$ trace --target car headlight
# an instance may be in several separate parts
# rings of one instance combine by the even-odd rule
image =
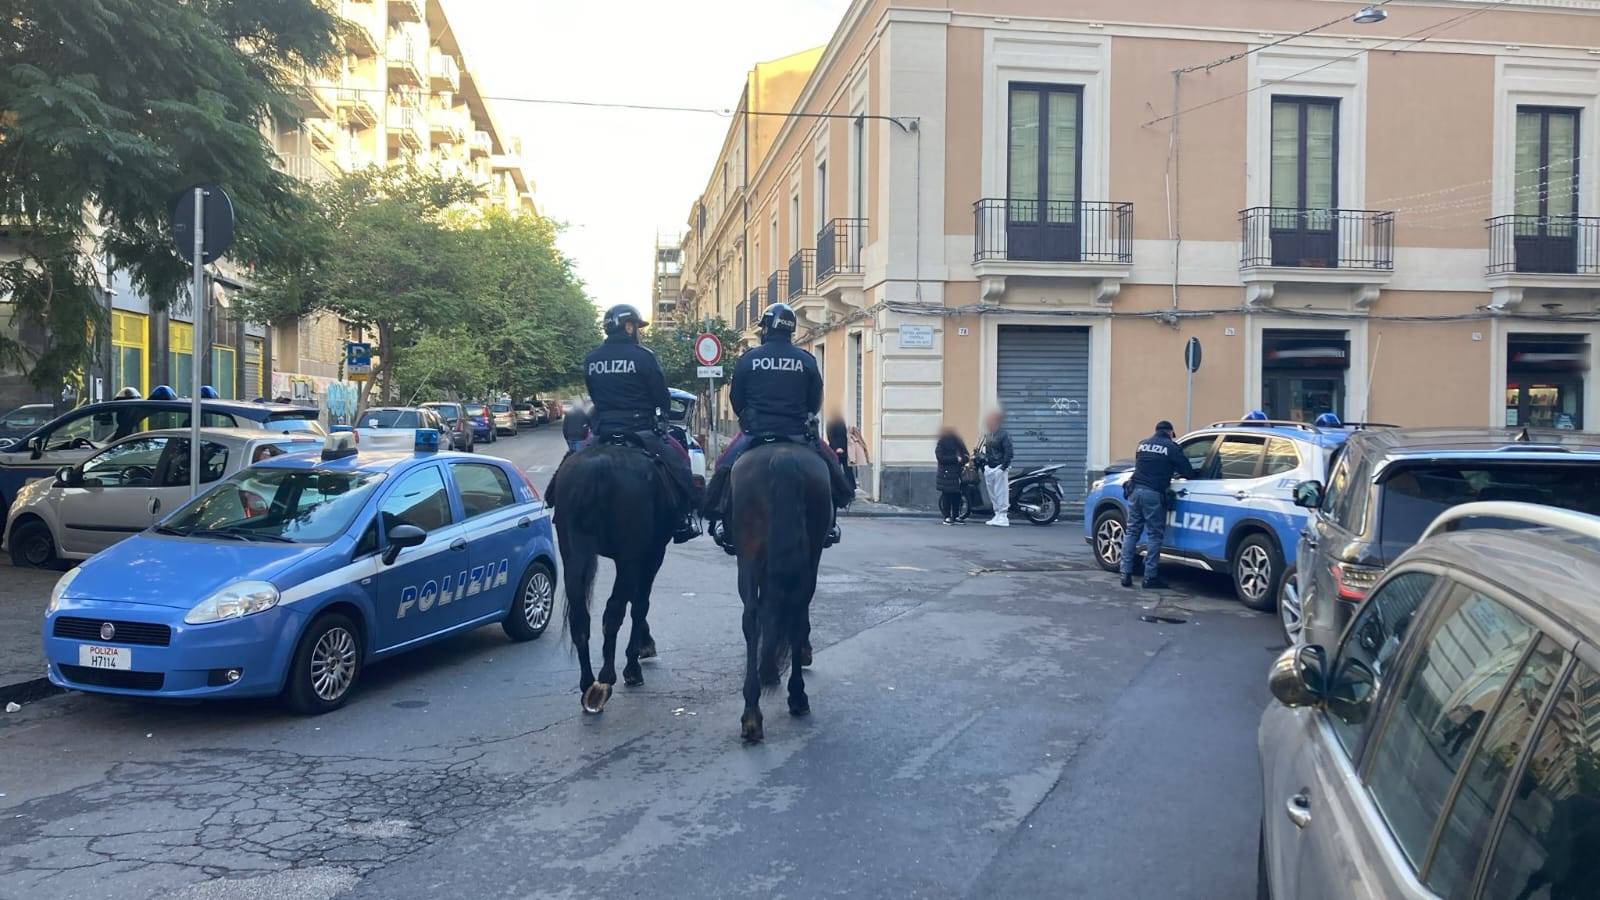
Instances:
[[[60,605],[61,600],[66,590],[81,572],[81,567],[74,567],[59,578],[52,590],[45,612],[47,616],[56,612]]]
[[[184,618],[184,623],[192,625],[203,624],[241,617],[266,611],[278,603],[280,595],[276,587],[264,581],[240,581],[222,588],[191,609]]]
[[[1105,482],[1105,478],[1100,478],[1091,483],[1090,488],[1091,493],[1098,491],[1102,488]]]

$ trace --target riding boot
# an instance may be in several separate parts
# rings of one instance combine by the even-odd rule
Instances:
[[[735,552],[731,534],[727,526],[727,517],[725,509],[727,487],[732,467],[724,465],[717,468],[704,491],[701,512],[707,523],[707,529],[714,542],[731,555]]]
[[[673,534],[672,539],[675,544],[679,544],[689,541],[701,534],[700,528],[695,520],[693,509],[685,511]]]
[[[842,530],[839,524],[838,518],[838,510],[834,509],[833,519],[827,536],[824,543],[825,549],[839,543],[842,538]]]

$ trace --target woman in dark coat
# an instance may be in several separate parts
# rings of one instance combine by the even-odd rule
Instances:
[[[956,525],[956,514],[961,510],[961,475],[963,467],[971,460],[968,449],[953,428],[945,427],[941,432],[936,444],[935,451],[937,466],[936,487],[940,494],[940,509],[944,516],[943,524]]]
[[[827,442],[838,458],[846,476],[846,480],[850,490],[853,494],[857,489],[856,473],[854,467],[849,464],[848,453],[848,433],[845,421],[840,417],[834,415],[826,425],[826,436]]]

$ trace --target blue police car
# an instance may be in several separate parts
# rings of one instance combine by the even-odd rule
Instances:
[[[89,559],[57,582],[46,610],[43,641],[50,681],[65,688],[124,695],[193,698],[281,695],[292,708],[309,713],[327,712],[344,704],[366,664],[439,638],[495,622],[515,641],[539,638],[553,615],[557,567],[548,511],[526,476],[507,461],[437,450],[438,432],[424,429],[415,451],[363,453],[348,432],[329,435],[323,452],[276,457],[226,478],[152,528]]]
[[[1198,477],[1174,482],[1162,560],[1231,574],[1237,596],[1245,605],[1258,610],[1274,610],[1284,577],[1293,577],[1296,549],[1309,513],[1293,504],[1293,487],[1305,478],[1324,481],[1330,456],[1356,426],[1325,416],[1318,425],[1268,420],[1254,417],[1217,423],[1181,437],[1177,442],[1195,469]],[[1085,537],[1101,567],[1113,572],[1119,568],[1127,509],[1122,487],[1132,471],[1122,471],[1093,483],[1084,508]]]

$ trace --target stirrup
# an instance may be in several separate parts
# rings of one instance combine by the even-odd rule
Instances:
[[[708,531],[714,543],[729,555],[737,555],[737,550],[728,533],[726,519],[708,519]]]

